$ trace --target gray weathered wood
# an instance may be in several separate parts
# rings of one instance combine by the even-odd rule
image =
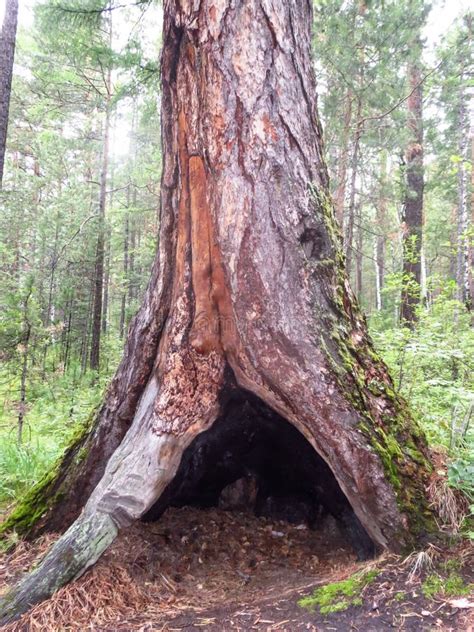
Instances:
[[[110,520],[118,529],[143,515],[174,477],[183,452],[197,434],[210,427],[220,412],[220,397],[228,385],[226,375],[297,427],[328,465],[368,535],[381,547],[398,550],[417,541],[433,525],[424,490],[429,468],[425,439],[415,426],[403,401],[396,395],[386,368],[375,352],[345,276],[339,236],[328,191],[328,178],[322,154],[322,138],[315,105],[315,87],[311,56],[311,5],[300,0],[253,0],[237,3],[226,0],[168,0],[164,5],[162,129],[163,161],[160,249],[144,303],[131,328],[124,358],[84,448],[87,456],[77,467],[70,456],[52,489],[74,493],[51,507],[45,518],[49,527],[76,513],[90,495],[76,526]],[[57,579],[47,581],[50,591],[68,579],[60,557],[53,557],[46,568],[56,566]],[[27,579],[32,594],[43,599],[47,591]],[[87,550],[74,566],[89,564]],[[25,604],[13,588],[11,603]],[[42,566],[34,577],[42,587]]]

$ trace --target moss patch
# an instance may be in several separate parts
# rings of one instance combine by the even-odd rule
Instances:
[[[360,416],[358,427],[380,459],[387,479],[390,483],[396,496],[399,511],[408,519],[409,524],[407,529],[412,541],[407,541],[406,533],[400,535],[408,548],[428,534],[436,534],[438,530],[426,497],[425,487],[432,468],[429,460],[426,441],[423,433],[413,418],[407,404],[395,391],[387,367],[375,349],[368,333],[366,323],[348,283],[340,231],[335,217],[332,200],[326,191],[310,183],[309,190],[318,218],[323,221],[333,247],[333,266],[327,269],[325,281],[327,297],[332,307],[322,330],[330,333],[321,335],[321,346],[325,353],[328,365],[348,403]]]
[[[474,589],[474,584],[466,584],[461,576],[456,571],[451,571],[448,576],[444,578],[435,573],[428,575],[422,584],[421,589],[424,596],[429,599],[433,599],[437,597],[454,597],[470,595]]]
[[[77,465],[86,457],[87,453],[84,443],[92,428],[97,415],[97,407],[84,423],[80,423],[68,446],[52,467],[25,495],[7,518],[0,526],[0,544],[6,548],[11,541],[6,535],[13,531],[17,534],[22,535],[27,534],[46,512],[60,500],[63,493],[58,483],[61,475],[67,465],[73,462]]]
[[[351,606],[358,606],[362,605],[361,592],[366,586],[375,580],[379,573],[377,570],[371,570],[367,572],[360,572],[343,581],[326,585],[316,589],[312,595],[303,598],[298,601],[298,605],[313,612],[318,606],[320,614],[327,614],[344,611]]]

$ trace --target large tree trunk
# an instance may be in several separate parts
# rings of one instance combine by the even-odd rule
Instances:
[[[9,109],[16,36],[18,11],[18,0],[6,0],[4,19],[0,35],[0,190],[2,185],[4,166],[4,160],[7,136]]]
[[[301,466],[310,493],[318,497],[362,541],[366,536],[379,547],[399,550],[418,541],[434,525],[424,491],[429,468],[424,440],[403,403],[395,394],[386,368],[375,353],[345,277],[339,234],[328,192],[310,54],[311,4],[294,0],[254,0],[236,4],[228,0],[187,3],[169,0],[164,6],[162,129],[163,151],[160,245],[143,305],[131,325],[123,359],[102,406],[92,424],[67,452],[56,473],[44,481],[8,521],[5,528],[59,528],[77,518],[35,571],[9,594],[2,607],[6,621],[81,573],[100,556],[121,527],[141,517],[156,518],[173,495],[194,482],[195,466],[213,443],[219,447],[230,423],[241,439],[240,424],[265,426],[278,436],[288,424],[312,454],[312,466],[290,452],[288,471]],[[238,457],[239,440],[231,448]]]
[[[408,74],[411,93],[408,99],[408,129],[410,138],[405,155],[406,165],[405,199],[404,198],[402,235],[403,247],[403,286],[400,313],[401,320],[409,326],[413,326],[417,318],[416,309],[420,302],[422,238],[423,226],[423,195],[424,189],[423,156],[422,90],[421,67],[421,42],[419,36],[414,46],[416,59],[410,63]]]

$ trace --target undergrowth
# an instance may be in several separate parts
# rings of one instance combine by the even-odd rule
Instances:
[[[379,573],[376,569],[371,571],[359,572],[347,579],[342,581],[333,583],[317,588],[312,595],[302,598],[297,603],[302,607],[312,611],[319,607],[320,614],[327,614],[344,611],[351,606],[359,606],[363,603],[361,595],[364,588],[375,580]]]
[[[391,371],[395,387],[409,402],[411,409],[427,436],[430,446],[445,455],[447,472],[442,474],[448,486],[463,493],[470,506],[467,520],[463,527],[465,534],[474,538],[469,515],[474,516],[474,331],[470,315],[460,303],[452,299],[453,287],[448,284],[429,306],[419,310],[419,321],[413,330],[393,324],[393,316],[387,312],[394,309],[389,300],[391,291],[394,296],[399,296],[399,288],[392,289],[387,282],[387,309],[370,317],[370,329],[375,343]]]
[[[106,376],[102,376],[98,381],[90,372],[78,377],[76,372],[64,374],[59,372],[44,379],[33,373],[28,388],[25,420],[21,442],[18,441],[17,430],[19,381],[6,364],[0,371],[0,508],[6,508],[24,495],[50,468],[75,434],[78,428],[88,417],[103,395]]]
[[[443,577],[435,572],[428,575],[422,584],[421,589],[424,596],[429,599],[433,599],[437,597],[458,597],[470,595],[474,589],[474,584],[466,584],[461,576],[456,571],[451,571],[447,577]]]

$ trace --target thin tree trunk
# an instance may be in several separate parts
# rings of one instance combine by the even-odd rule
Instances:
[[[130,190],[130,185],[127,188],[127,211],[125,215],[123,242],[123,264],[124,288],[122,291],[121,302],[120,321],[119,326],[120,338],[124,337],[126,321],[126,317],[127,297],[128,293],[127,289],[128,281],[128,261],[129,257],[128,253],[129,243],[129,211],[128,213]]]
[[[377,311],[381,310],[383,305],[382,296],[382,290],[384,286],[385,268],[386,230],[387,200],[386,196],[387,178],[387,153],[384,148],[381,152],[380,173],[379,196],[376,212],[376,225],[377,235],[375,241],[375,256],[376,306]]]
[[[104,131],[102,153],[102,163],[101,167],[99,201],[98,218],[98,232],[95,263],[95,272],[92,333],[90,359],[90,369],[98,371],[100,367],[100,348],[103,313],[104,260],[105,258],[105,219],[107,188],[109,151],[110,120],[111,100],[111,69],[109,66],[105,80],[106,92]]]
[[[359,164],[360,141],[363,130],[363,124],[361,123],[362,107],[362,100],[358,95],[357,100],[357,110],[356,114],[357,122],[353,140],[353,145],[351,163],[351,175],[349,201],[347,219],[345,223],[345,246],[346,264],[349,278],[351,274],[354,227],[354,223],[356,208],[356,197],[357,193],[356,189]]]
[[[415,324],[417,317],[417,308],[420,302],[422,237],[423,225],[423,196],[424,186],[423,163],[423,129],[422,106],[421,47],[419,35],[414,46],[414,54],[418,58],[410,63],[408,73],[410,96],[407,101],[408,117],[407,125],[410,136],[410,140],[405,154],[406,168],[405,198],[403,208],[402,228],[403,250],[403,286],[401,300],[400,315],[401,321],[411,327]]]
[[[470,132],[471,146],[471,203],[470,228],[468,252],[468,281],[469,293],[467,306],[470,311],[474,313],[474,233],[474,155],[474,120],[471,120]],[[474,315],[473,317],[473,326],[474,324]]]
[[[344,115],[344,123],[342,139],[342,144],[338,160],[337,181],[338,185],[334,195],[336,216],[342,231],[344,228],[344,212],[347,178],[347,172],[349,153],[350,130],[352,118],[352,102],[353,98],[352,93],[349,89],[346,96]]]
[[[468,120],[468,131],[470,150],[471,195],[470,196],[470,216],[468,217],[467,246],[467,287],[466,306],[472,313],[472,323],[474,326],[474,97],[471,86],[469,93],[470,100],[467,100]],[[466,20],[468,32],[468,49],[470,52],[468,63],[472,69],[473,56],[472,51],[472,41],[473,17],[472,12],[466,16]],[[473,75],[471,71],[470,77],[472,81]]]
[[[88,298],[86,312],[86,316],[83,322],[83,332],[81,342],[81,351],[80,355],[81,359],[81,374],[83,374],[87,371],[89,356],[89,345],[91,334],[91,324],[93,320],[94,294],[94,282],[93,279],[90,283],[90,290],[88,294]]]
[[[136,273],[135,268],[136,246],[136,216],[134,210],[135,208],[132,202],[132,213],[129,224],[130,228],[129,235],[130,238],[129,243],[128,274],[128,297],[129,305],[135,299],[135,277]]]
[[[78,517],[31,574],[7,595],[0,609],[5,622],[77,576],[98,559],[122,527],[139,518],[159,513],[156,504],[170,502],[182,475],[194,482],[183,453],[199,459],[201,441],[219,438],[219,424],[227,423],[239,433],[242,404],[253,405],[249,426],[271,420],[276,437],[287,423],[309,448],[317,466],[300,479],[316,498],[321,490],[323,501],[346,528],[350,525],[360,542],[400,550],[436,528],[424,493],[430,469],[425,441],[396,393],[386,368],[373,349],[364,322],[348,285],[322,152],[322,137],[315,107],[315,85],[311,55],[311,4],[286,0],[181,4],[172,0],[164,4],[162,131],[163,163],[159,249],[143,304],[131,326],[123,359],[90,431],[76,440],[66,453],[56,475],[35,489],[35,520],[43,514],[42,526],[61,526]],[[20,507],[3,528],[21,527]],[[228,415],[233,400],[235,418]]]
[[[18,10],[18,0],[6,0],[5,9],[5,13],[0,38],[0,190],[2,186],[4,168],[4,161],[7,137],[9,110],[16,37]]]
[[[17,440],[20,445],[22,443],[24,422],[26,410],[26,389],[28,373],[28,358],[31,334],[31,325],[28,313],[28,307],[31,294],[31,288],[29,288],[23,304],[23,320],[22,353],[22,365],[20,381],[20,396],[19,411],[17,423]]]
[[[105,273],[104,276],[103,301],[102,328],[102,332],[104,335],[107,333],[109,313],[108,314],[109,306],[109,295],[110,273],[111,239],[110,230],[106,237]]]
[[[73,301],[73,297],[72,293],[68,302],[67,311],[67,324],[65,328],[65,345],[63,359],[64,373],[66,373],[68,369],[69,363],[71,341],[72,323]]]
[[[469,277],[470,273],[470,241],[468,233],[469,225],[469,196],[468,163],[471,146],[469,135],[470,127],[467,98],[464,86],[467,77],[463,71],[460,78],[461,86],[459,98],[458,123],[459,145],[459,152],[461,159],[458,172],[458,203],[457,208],[456,263],[456,281],[457,287],[456,298],[469,308],[471,302]]]
[[[363,245],[362,204],[359,199],[357,206],[357,224],[356,257],[356,272],[355,279],[356,283],[355,288],[356,297],[361,301],[362,300],[363,282]]]

